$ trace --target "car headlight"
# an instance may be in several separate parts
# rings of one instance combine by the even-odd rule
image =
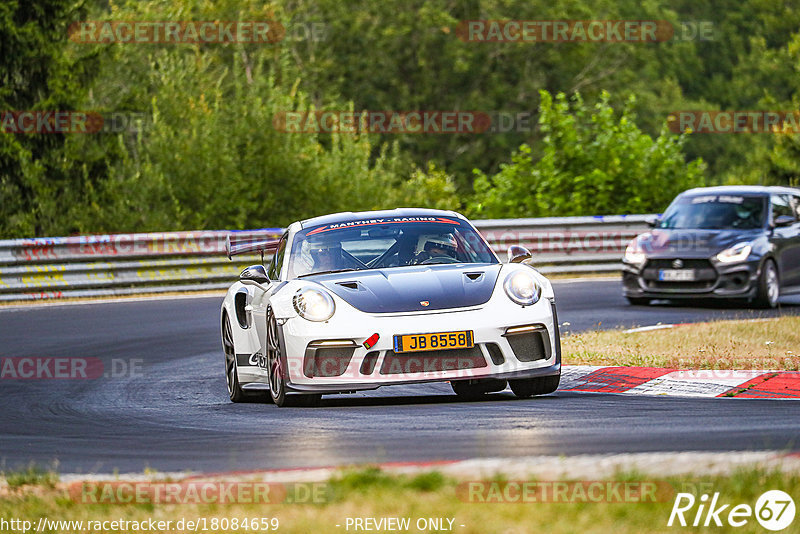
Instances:
[[[732,263],[745,261],[752,251],[752,246],[750,242],[741,242],[721,252],[716,255],[716,260],[722,263]]]
[[[516,303],[524,306],[535,304],[540,298],[542,289],[531,272],[517,271],[508,275],[505,280],[503,286],[506,293],[509,298]]]
[[[325,291],[312,288],[305,288],[299,290],[295,295],[293,299],[293,306],[300,316],[310,321],[320,322],[325,321],[331,318],[335,311],[334,299]]]
[[[624,261],[639,267],[645,263],[646,259],[646,255],[639,244],[638,240],[634,239],[627,247],[624,256]]]

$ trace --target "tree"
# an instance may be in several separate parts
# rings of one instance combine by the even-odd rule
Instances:
[[[539,124],[543,135],[541,145],[535,152],[529,145],[522,145],[514,155],[510,164],[503,165],[500,171],[491,177],[476,169],[475,194],[469,205],[469,211],[473,216],[495,218],[644,213],[662,210],[675,195],[685,189],[702,184],[703,165],[701,161],[686,163],[680,150],[686,137],[673,135],[664,130],[655,140],[638,129],[631,109],[635,102],[631,97],[619,117],[608,103],[609,95],[605,93],[594,107],[586,105],[577,93],[569,101],[564,93],[557,94],[554,100],[547,91],[541,91]]]
[[[82,3],[72,0],[9,0],[0,5],[0,111],[67,111],[79,109],[89,83],[96,73],[96,57],[91,55],[76,56],[65,53],[68,24],[85,16],[86,10]],[[71,153],[64,148],[68,135],[53,133],[46,134],[14,133],[0,130],[0,236],[26,236],[71,231],[69,215],[72,207],[82,199],[85,184],[106,173],[106,162],[114,149]]]

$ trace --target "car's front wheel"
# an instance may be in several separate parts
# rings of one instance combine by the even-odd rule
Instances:
[[[226,313],[223,318],[222,327],[222,342],[225,359],[226,381],[230,400],[235,403],[244,402],[249,399],[241,388],[238,377],[238,372],[236,364],[236,355],[231,326]]]
[[[525,398],[536,395],[543,395],[555,392],[560,382],[560,374],[558,375],[521,379],[509,380],[509,385],[513,393],[520,398]]]
[[[318,404],[321,398],[321,394],[288,394],[286,390],[286,360],[283,354],[279,336],[277,320],[270,310],[267,316],[267,358],[270,394],[273,401],[278,407],[293,406],[314,406]]]
[[[765,308],[772,308],[776,307],[780,293],[780,283],[776,265],[772,259],[767,259],[763,265],[761,274],[758,281],[757,295],[755,299],[755,303],[758,307]]]

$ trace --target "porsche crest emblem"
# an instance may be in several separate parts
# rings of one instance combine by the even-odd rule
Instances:
[[[424,307],[425,307],[429,306],[430,302],[426,300],[422,300],[424,301],[420,301],[420,305]]]

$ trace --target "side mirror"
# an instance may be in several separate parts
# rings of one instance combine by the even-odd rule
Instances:
[[[660,217],[656,215],[652,215],[654,216],[650,216],[646,217],[645,222],[649,228],[655,228],[660,222]]]
[[[791,216],[787,215],[782,215],[774,218],[774,227],[783,227],[790,226],[796,222],[795,218]]]
[[[508,256],[508,263],[520,263],[524,261],[532,258],[531,252],[526,248],[522,246],[517,245],[513,245],[508,248],[507,254]]]
[[[263,265],[251,265],[241,272],[239,277],[240,281],[244,282],[248,281],[260,284],[266,284],[269,282],[269,278]]]

